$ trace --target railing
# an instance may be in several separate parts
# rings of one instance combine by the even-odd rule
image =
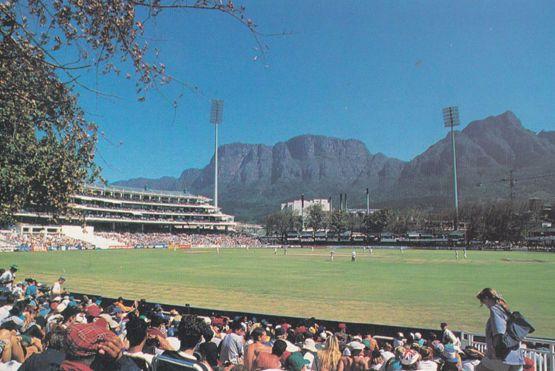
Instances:
[[[538,338],[527,338],[522,342],[527,346],[523,350],[525,356],[533,360],[537,371],[555,371],[555,340],[551,340]],[[481,335],[471,333],[461,332],[461,340],[463,347],[469,345],[475,346],[480,352],[485,352],[486,348],[485,337]]]

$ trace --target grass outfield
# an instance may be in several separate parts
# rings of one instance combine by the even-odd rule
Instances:
[[[555,337],[555,254],[510,252],[469,252],[469,259],[456,261],[453,252],[408,250],[402,254],[397,250],[374,250],[372,257],[359,251],[357,263],[350,262],[350,250],[338,250],[334,262],[329,262],[329,250],[289,249],[289,256],[283,256],[281,250],[276,257],[271,249],[243,249],[223,250],[219,257],[214,250],[194,250],[188,251],[144,250],[82,251],[38,253],[13,253],[0,255],[0,266],[19,265],[18,279],[31,276],[51,284],[62,273],[67,277],[66,287],[71,290],[104,295],[140,298],[167,303],[182,304],[189,303],[193,306],[255,312],[385,324],[430,327],[437,328],[440,321],[447,321],[454,328],[483,333],[488,314],[486,309],[480,307],[474,296],[483,287],[496,287],[509,302],[512,309],[522,311],[536,327],[536,336]]]

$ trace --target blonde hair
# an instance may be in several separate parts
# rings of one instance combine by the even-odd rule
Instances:
[[[500,305],[505,311],[510,313],[509,307],[508,304],[496,290],[492,288],[483,288],[476,296],[476,298],[482,302],[482,304],[484,299],[489,299],[495,301],[495,303]]]
[[[318,352],[318,357],[321,362],[321,370],[335,370],[338,365],[342,355],[339,349],[339,343],[337,337],[334,335],[327,337],[324,349]]]

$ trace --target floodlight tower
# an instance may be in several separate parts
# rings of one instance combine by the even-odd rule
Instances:
[[[301,194],[301,232],[304,231],[304,194]]]
[[[366,215],[369,215],[370,214],[370,210],[369,195],[369,188],[366,188]]]
[[[218,125],[222,123],[223,117],[223,100],[213,99],[211,102],[211,106],[210,123],[214,124],[215,136],[214,162],[214,170],[215,174],[214,183],[214,205],[217,212],[218,206]]]
[[[458,202],[458,195],[457,172],[456,149],[455,138],[455,134],[454,127],[460,125],[459,110],[457,106],[447,107],[442,109],[443,115],[444,127],[450,127],[451,133],[452,148],[453,162],[453,180],[454,202],[455,213],[454,218],[454,230],[458,230],[458,215],[459,211]]]

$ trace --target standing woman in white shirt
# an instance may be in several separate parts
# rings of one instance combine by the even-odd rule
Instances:
[[[501,338],[506,331],[507,323],[510,313],[508,304],[495,289],[490,288],[486,288],[479,292],[476,297],[479,301],[489,309],[490,316],[486,324],[485,334],[486,338],[486,356],[476,368],[477,371],[485,371],[489,370],[496,371],[523,371],[524,357],[522,349],[510,350],[504,350],[501,343]]]

